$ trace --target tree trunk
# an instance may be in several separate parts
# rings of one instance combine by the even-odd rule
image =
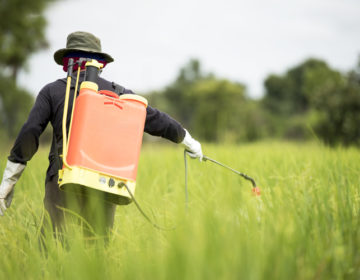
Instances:
[[[15,66],[12,67],[11,72],[11,77],[12,79],[15,83],[16,84],[18,73],[19,67],[15,65]]]

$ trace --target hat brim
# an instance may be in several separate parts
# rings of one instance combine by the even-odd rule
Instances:
[[[86,49],[82,49],[78,48],[74,49],[68,48],[62,48],[64,49],[60,49],[54,53],[54,59],[57,64],[62,65],[63,65],[63,60],[64,56],[73,51],[82,51],[90,53],[98,54],[103,56],[105,61],[108,63],[110,63],[114,61],[114,59],[108,54],[100,52],[96,52]]]

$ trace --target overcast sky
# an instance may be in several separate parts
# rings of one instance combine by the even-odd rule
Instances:
[[[262,95],[264,78],[271,73],[283,73],[289,68],[310,57],[317,57],[325,60],[333,67],[344,71],[354,67],[360,53],[360,0],[223,0],[219,1],[203,0],[184,0],[180,1],[164,0],[135,0],[127,1],[105,0],[74,0],[60,1],[47,8],[46,16],[48,23],[46,34],[50,43],[50,49],[34,54],[29,61],[29,71],[21,75],[19,80],[21,84],[35,94],[47,83],[66,75],[53,59],[53,53],[58,49],[65,47],[67,35],[74,31],[87,31],[93,33],[101,39],[103,51],[113,56],[116,60],[104,69],[102,76],[140,93],[162,88],[174,80],[180,67],[192,58],[197,58],[201,61],[204,71],[213,73],[219,77],[243,83],[247,86],[249,96],[258,97]]]

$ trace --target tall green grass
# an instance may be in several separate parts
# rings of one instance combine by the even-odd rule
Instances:
[[[41,149],[29,164],[16,187],[14,201],[4,217],[0,217],[0,279],[360,279],[360,177],[359,173],[360,151],[354,148],[342,148],[332,149],[316,144],[297,144],[268,142],[236,146],[203,145],[204,153],[253,177],[263,191],[259,198],[251,194],[251,184],[235,174],[212,163],[189,160],[189,206],[185,206],[183,154],[181,148],[174,145],[147,145],[143,147],[139,165],[136,194],[136,198],[151,218],[161,225],[176,228],[171,231],[161,231],[154,228],[140,215],[134,204],[117,207],[114,231],[107,246],[85,242],[80,230],[74,229],[68,232],[68,244],[66,248],[52,238],[47,239],[48,252],[46,256],[39,250],[38,236],[43,210],[42,202],[44,191],[45,172],[47,165],[47,149]],[[4,155],[1,159],[1,172],[7,162]],[[1,154],[6,155],[7,151],[3,150]]]

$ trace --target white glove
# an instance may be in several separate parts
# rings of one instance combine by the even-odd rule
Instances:
[[[12,201],[13,196],[14,192],[14,187],[16,183],[20,177],[25,167],[25,164],[15,163],[8,160],[7,163],[6,167],[4,171],[3,178],[0,187],[0,215],[2,216],[7,208],[9,208]]]
[[[200,161],[202,161],[203,155],[200,143],[194,139],[192,137],[189,132],[185,129],[186,134],[182,142],[180,143],[184,145],[186,150],[187,150],[190,157],[193,158],[199,158]]]

